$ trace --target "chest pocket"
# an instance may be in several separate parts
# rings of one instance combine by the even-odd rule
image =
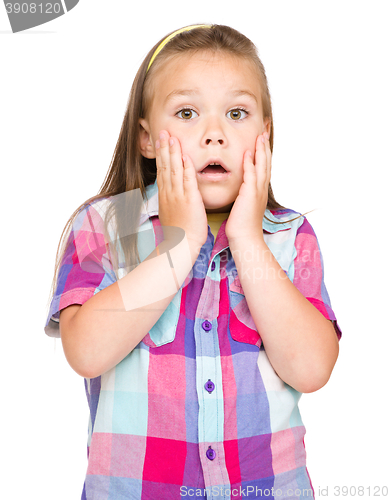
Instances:
[[[164,312],[155,324],[150,330],[147,335],[143,338],[142,342],[150,347],[158,347],[174,341],[180,314],[180,309],[182,289],[181,287],[180,289],[174,297]]]
[[[141,342],[150,347],[158,347],[173,342],[175,339],[177,327],[179,321],[182,290],[187,282],[187,278],[163,313]],[[162,242],[164,237],[158,216],[153,216],[148,219],[140,226],[137,243],[141,262],[154,250],[156,246]]]
[[[234,341],[255,345],[260,348],[262,341],[249,309],[247,303],[238,275],[236,277],[230,282],[229,287],[230,312],[229,321],[229,330]]]

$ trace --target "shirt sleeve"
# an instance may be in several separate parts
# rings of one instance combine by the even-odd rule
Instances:
[[[293,276],[293,283],[296,287],[307,299],[314,306],[321,312],[326,319],[331,320],[335,329],[338,339],[340,340],[342,333],[331,305],[330,299],[324,281],[324,269],[323,260],[318,240],[312,227],[305,217],[304,222],[298,229],[295,242],[296,255],[291,265],[294,267]]]
[[[72,304],[83,304],[96,293],[115,282],[116,278],[110,256],[109,246],[104,234],[104,222],[100,213],[93,204],[89,204],[80,211],[74,221],[67,242],[66,249],[60,264],[56,286],[49,310],[44,330],[47,335],[53,337],[60,337],[59,326],[59,316],[61,310]]]

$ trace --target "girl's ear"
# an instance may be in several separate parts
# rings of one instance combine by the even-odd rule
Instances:
[[[153,159],[156,158],[155,150],[151,138],[149,125],[146,119],[140,117],[139,122],[140,126],[139,133],[139,145],[141,153],[143,156],[149,159]]]

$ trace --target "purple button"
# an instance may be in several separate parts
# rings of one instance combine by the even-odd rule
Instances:
[[[202,323],[202,328],[206,331],[207,331],[211,330],[212,326],[212,324],[208,321],[207,320]]]
[[[215,269],[215,262],[212,262],[211,269],[211,271],[214,271]]]
[[[214,460],[216,456],[216,453],[211,447],[210,445],[206,453],[206,455],[209,460]]]
[[[205,387],[206,390],[210,393],[214,390],[215,386],[213,382],[209,379],[206,383],[204,387]]]

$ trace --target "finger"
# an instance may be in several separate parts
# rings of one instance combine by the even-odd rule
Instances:
[[[270,182],[271,178],[272,158],[272,154],[270,148],[269,137],[267,133],[264,133],[265,139],[264,143],[265,147],[266,158],[267,166],[267,177],[266,179],[267,187]]]
[[[184,190],[183,185],[183,164],[181,151],[181,147],[178,139],[171,136],[169,139],[170,170],[171,176],[171,184],[172,188],[183,194]]]
[[[158,158],[156,154],[156,160],[157,170],[160,170],[160,177],[162,181],[162,186],[168,191],[172,190],[171,180],[170,163],[169,146],[168,142],[169,138],[169,134],[166,130],[161,130],[159,136],[159,141],[160,145]]]
[[[160,192],[163,187],[162,171],[160,168],[161,162],[160,141],[156,140],[155,144],[156,160],[156,173],[157,173],[156,177],[158,188]]]
[[[199,190],[198,185],[195,168],[190,157],[186,154],[182,155],[183,165],[183,189],[185,194],[189,194]]]
[[[265,148],[267,160],[267,170],[269,171],[269,175],[272,167],[272,153],[270,147],[269,137],[268,133],[265,132],[264,134],[265,138]]]
[[[246,183],[250,186],[252,185],[256,185],[256,168],[253,161],[251,151],[247,150],[244,155],[244,163],[243,161],[244,167],[243,179],[245,183]]]
[[[256,144],[255,158],[255,162],[257,177],[257,187],[261,189],[266,181],[267,177],[267,159],[265,147],[265,139],[262,133],[257,137]]]

